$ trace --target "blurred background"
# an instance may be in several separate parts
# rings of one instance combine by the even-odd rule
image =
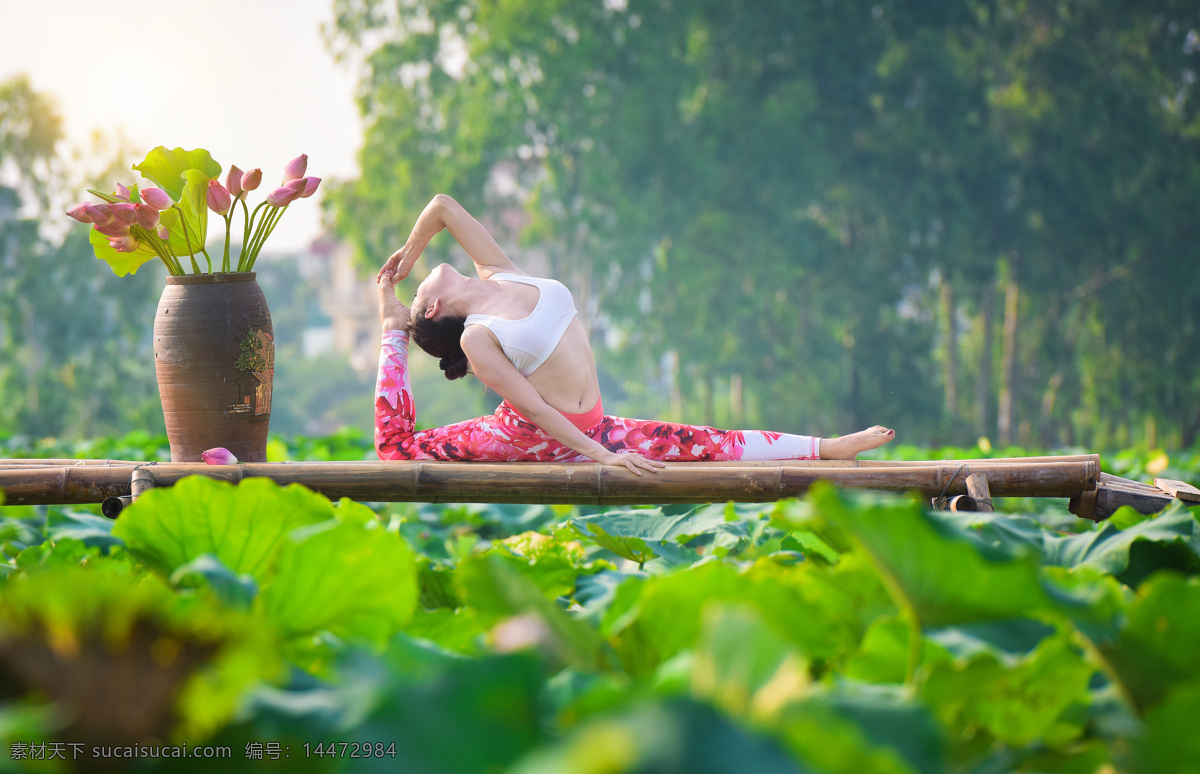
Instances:
[[[320,198],[292,207],[256,267],[271,307],[277,343],[273,432],[285,435],[370,429],[377,330],[373,276],[434,193],[450,193],[481,219],[522,267],[564,280],[591,330],[609,413],[826,435],[887,423],[908,443],[1110,448],[1192,448],[1200,431],[1199,266],[1200,118],[1192,94],[1200,61],[1200,11],[1194,3],[1098,0],[963,2],[556,0],[506,4],[489,0],[305,0],[287,3],[222,0],[201,5],[129,2],[112,11],[76,1],[8,8],[0,49],[0,437],[77,438],[163,427],[149,343],[163,269],[156,262],[120,279],[92,255],[85,228],[62,215],[87,189],[136,181],[130,166],[156,145],[208,148],[223,166],[262,167],[268,184],[297,153],[309,153],[309,174],[325,177]],[[443,424],[490,410],[493,400],[474,379],[447,383],[429,358],[416,356],[415,391],[421,425]],[[418,275],[441,260],[470,264],[446,234],[435,240]]]

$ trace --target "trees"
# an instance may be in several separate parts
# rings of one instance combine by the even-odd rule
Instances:
[[[163,419],[157,403],[150,338],[158,284],[152,276],[118,278],[96,262],[84,230],[56,231],[51,213],[62,206],[71,186],[57,155],[61,136],[60,121],[49,98],[34,91],[25,77],[18,77],[0,85],[0,282],[0,434],[82,437],[128,429],[129,423],[147,429],[161,429]]]
[[[828,434],[877,420],[894,424],[910,439],[964,442],[978,432],[1026,442],[1124,444],[1149,415],[1162,427],[1200,427],[1200,375],[1182,354],[1200,312],[1199,290],[1161,281],[1197,255],[1187,194],[1200,168],[1191,91],[1196,19],[1182,3],[1149,9],[1127,2],[836,3],[761,2],[745,8],[715,1],[501,2],[337,0],[330,40],[336,51],[363,53],[362,107],[368,123],[361,179],[340,189],[333,203],[340,230],[373,256],[389,254],[431,193],[447,189],[484,214],[521,201],[532,218],[525,239],[548,247],[553,271],[588,296],[602,366],[621,374],[635,412],[668,412],[676,389],[688,419],[728,422],[739,400],[714,397],[741,383],[747,422]],[[520,186],[507,199],[487,182],[499,162],[516,163]]]

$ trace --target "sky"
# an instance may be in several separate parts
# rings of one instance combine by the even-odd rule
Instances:
[[[354,99],[357,72],[350,63],[337,63],[322,41],[321,25],[332,21],[332,0],[124,0],[117,2],[70,0],[0,0],[0,82],[20,73],[28,74],[33,89],[56,100],[68,146],[86,153],[96,129],[115,139],[118,129],[138,154],[158,146],[208,149],[222,167],[263,168],[265,182],[250,198],[251,205],[278,183],[286,162],[303,152],[309,155],[308,174],[329,180],[358,177],[357,151],[361,145],[361,123]],[[288,210],[265,248],[271,251],[303,250],[320,232],[320,191],[312,198],[295,202]],[[139,180],[132,169],[126,184]]]

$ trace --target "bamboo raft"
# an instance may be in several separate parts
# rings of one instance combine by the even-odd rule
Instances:
[[[1098,455],[1063,456],[930,461],[825,460],[727,463],[678,463],[640,477],[623,468],[571,463],[481,463],[410,461],[240,463],[227,466],[118,460],[24,459],[0,460],[0,486],[7,504],[103,504],[103,512],[112,519],[145,489],[172,485],[187,475],[203,475],[233,483],[252,477],[267,477],[282,485],[299,483],[332,499],[348,498],[368,502],[457,502],[601,504],[765,502],[804,494],[818,480],[846,488],[918,493],[943,509],[992,511],[992,497],[1068,497],[1072,514],[1100,521],[1125,504],[1145,513],[1157,512],[1176,498],[1200,502],[1200,491],[1182,482],[1160,480],[1152,486],[1102,473]]]

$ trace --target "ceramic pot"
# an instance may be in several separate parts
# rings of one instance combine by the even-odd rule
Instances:
[[[266,461],[266,443],[271,409],[275,353],[272,323],[267,302],[253,272],[167,276],[153,328],[156,372],[173,462],[198,462],[203,451],[216,447],[228,448],[241,462]]]

